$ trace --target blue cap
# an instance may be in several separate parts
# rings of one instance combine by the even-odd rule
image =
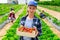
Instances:
[[[28,6],[33,5],[33,6],[37,6],[37,2],[35,1],[30,1],[28,4]]]

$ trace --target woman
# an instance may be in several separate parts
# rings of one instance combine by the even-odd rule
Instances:
[[[41,13],[40,12],[40,17],[44,19],[45,17],[46,19],[46,14],[45,16],[44,11],[43,9]]]
[[[37,2],[35,1],[30,1],[28,4],[28,11],[27,9],[28,13],[27,11],[28,15],[27,15],[21,19],[21,26],[24,27],[30,28],[34,28],[39,31],[38,32],[38,33],[36,37],[34,38],[27,37],[23,36],[20,37],[20,40],[38,40],[38,38],[37,37],[41,35],[41,24],[39,19],[34,15],[36,11],[37,7]]]
[[[15,13],[13,8],[12,7],[9,15],[9,19],[13,24],[13,22],[15,19]]]

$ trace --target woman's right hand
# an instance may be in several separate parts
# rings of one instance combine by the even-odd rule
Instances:
[[[20,27],[24,27],[22,24]]]

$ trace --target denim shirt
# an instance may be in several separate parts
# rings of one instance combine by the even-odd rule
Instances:
[[[39,32],[37,36],[40,36],[42,34],[42,30],[41,26],[40,19],[38,19],[38,18],[34,16],[33,21],[33,26],[37,27],[38,32]],[[24,27],[25,23],[27,16],[26,16],[22,18],[21,17],[20,25],[23,25]]]

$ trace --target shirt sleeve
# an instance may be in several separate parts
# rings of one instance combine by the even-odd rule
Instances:
[[[25,19],[21,18],[20,22],[21,23],[19,24],[24,26],[24,20]]]
[[[42,35],[42,31],[41,24],[40,20],[38,20],[37,29],[39,33],[38,32],[38,36]]]

